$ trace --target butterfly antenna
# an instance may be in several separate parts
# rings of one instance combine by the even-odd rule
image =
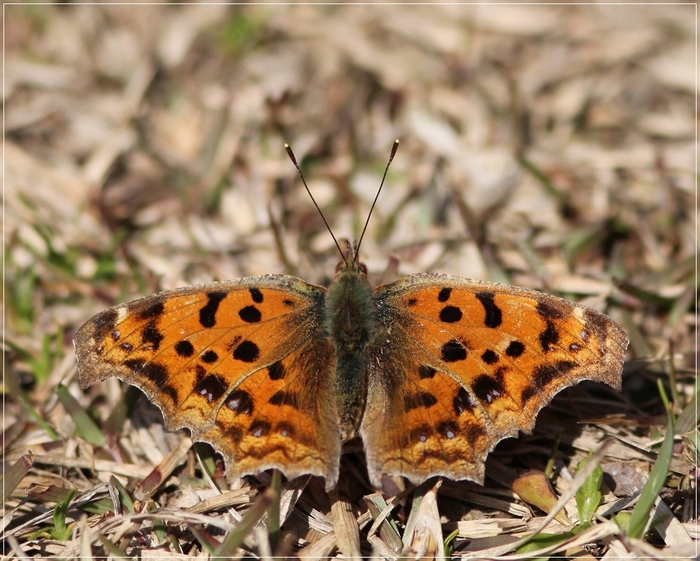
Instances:
[[[390,166],[397,151],[399,144],[399,139],[396,139],[393,144],[389,158],[385,168],[381,182],[369,212],[360,237],[356,245],[354,259],[357,260],[359,253],[359,249],[363,239],[372,214],[382,189]]]
[[[303,184],[307,192],[320,215],[336,246],[338,249],[345,264],[347,265],[347,260],[341,248],[318,204],[312,194],[306,182],[302,172],[293,152],[290,146],[286,142],[284,146],[287,153],[294,166],[295,166],[301,178]]]

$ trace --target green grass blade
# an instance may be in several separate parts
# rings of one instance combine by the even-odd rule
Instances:
[[[58,434],[41,416],[33,407],[24,394],[20,392],[15,394],[15,398],[25,410],[28,414],[47,434],[52,440],[56,440],[59,438]]]
[[[650,514],[654,506],[657,497],[665,481],[667,474],[672,454],[674,435],[672,420],[670,414],[668,418],[666,434],[658,454],[657,459],[649,475],[649,478],[632,513],[627,531],[630,537],[641,539],[645,533],[647,525],[650,521]]]
[[[110,479],[110,481],[119,494],[119,500],[122,506],[126,508],[127,512],[133,514],[136,509],[132,498],[130,494],[127,490],[122,484],[116,477],[112,476]]]
[[[84,409],[70,393],[65,385],[59,384],[56,389],[57,395],[62,404],[73,420],[76,426],[76,431],[86,442],[99,447],[104,446],[106,441],[104,435],[100,429],[93,421]]]
[[[572,537],[572,532],[564,532],[560,534],[540,533],[532,537],[530,541],[517,549],[515,554],[525,554],[559,544]],[[551,558],[548,556],[543,557],[533,557],[531,561],[540,560],[545,560]]]
[[[66,495],[64,499],[55,505],[53,515],[53,522],[54,526],[50,531],[52,538],[61,541],[66,541],[70,539],[72,532],[71,528],[66,525],[66,515],[72,499],[76,491],[72,488]]]
[[[579,522],[583,524],[591,522],[596,511],[602,500],[602,495],[600,490],[603,479],[603,471],[599,464],[575,494],[575,499],[579,517]],[[584,459],[579,466],[579,470],[584,465],[587,459]]]
[[[698,396],[697,388],[693,397],[679,415],[674,426],[674,431],[676,435],[683,435],[689,433],[697,428]]]

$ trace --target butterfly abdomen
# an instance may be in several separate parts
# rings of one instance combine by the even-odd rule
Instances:
[[[363,410],[366,397],[366,350],[376,331],[375,312],[372,303],[372,290],[364,274],[360,272],[354,264],[350,263],[347,268],[338,274],[328,290],[326,306],[326,332],[334,347],[336,358],[336,373],[337,403],[342,439],[346,440],[355,436]]]

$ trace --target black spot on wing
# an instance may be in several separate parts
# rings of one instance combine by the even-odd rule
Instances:
[[[195,385],[194,392],[204,397],[208,403],[214,402],[221,398],[227,389],[227,384],[224,378],[215,374],[211,374],[206,376]]]
[[[227,296],[227,292],[215,291],[207,293],[207,302],[204,307],[201,308],[199,312],[200,319],[199,320],[201,325],[206,328],[213,327],[216,323],[216,315],[219,305],[223,299]]]
[[[455,339],[453,339],[442,345],[441,352],[442,359],[446,362],[456,362],[464,360],[467,358],[467,349],[460,342]]]
[[[413,409],[422,408],[429,408],[437,403],[437,398],[432,394],[428,392],[419,392],[419,393],[404,395],[404,410],[407,412]]]
[[[96,342],[99,343],[109,334],[113,332],[118,318],[118,312],[113,308],[101,313],[92,320],[94,328],[92,335]]]
[[[200,357],[200,358],[204,363],[211,364],[217,361],[219,357],[218,356],[218,355],[215,351],[211,350],[207,350],[207,351],[203,353]]]
[[[268,367],[268,375],[271,380],[279,380],[284,378],[286,374],[286,369],[284,365],[279,361],[272,364]]]
[[[418,371],[419,377],[422,379],[430,379],[434,377],[437,371],[433,368],[429,366],[425,365],[420,365]]]
[[[271,425],[269,422],[263,420],[257,419],[252,421],[248,429],[250,434],[255,437],[260,437],[265,436],[270,433]]]
[[[160,332],[157,327],[155,320],[153,320],[147,324],[142,333],[142,344],[148,349],[149,347],[156,352],[159,348],[160,344],[164,337]]]
[[[249,288],[249,291],[254,302],[259,304],[263,302],[263,295],[261,291],[257,288]]]
[[[142,359],[133,359],[124,361],[124,365],[136,374],[142,374],[152,382],[156,387],[161,388],[166,385],[168,376],[166,367],[156,362],[149,362]]]
[[[499,366],[494,371],[493,375],[496,381],[503,387],[505,383],[505,374],[511,369],[506,366]]]
[[[449,287],[444,287],[446,288],[442,288],[438,295],[438,301],[442,302],[446,302],[450,297],[453,289]]]
[[[278,391],[269,398],[268,403],[279,406],[283,405],[287,405],[293,408],[298,409],[299,405],[298,401],[298,397],[297,393],[280,390]]]
[[[563,319],[571,309],[565,311],[554,305],[553,303],[545,301],[539,301],[537,304],[536,309],[538,313],[541,317],[547,321],[552,320],[559,319]]]
[[[519,357],[523,353],[525,348],[523,343],[519,341],[511,341],[505,352],[507,356],[514,358]]]
[[[445,306],[440,312],[439,317],[441,321],[448,323],[454,323],[458,322],[462,319],[463,315],[461,309],[455,306]]]
[[[256,361],[260,354],[258,346],[251,341],[244,340],[236,346],[233,352],[233,358],[247,363],[251,363]]]
[[[500,326],[502,322],[502,313],[499,307],[495,304],[494,297],[494,293],[490,292],[479,292],[475,294],[476,298],[480,301],[485,311],[484,326],[491,328],[496,328]]]
[[[235,390],[226,398],[225,404],[229,409],[236,413],[250,415],[253,411],[253,402],[250,395],[246,391],[240,390]]]
[[[458,416],[462,413],[466,411],[472,411],[476,405],[472,398],[466,390],[462,386],[458,391],[453,400],[453,407],[455,412]]]
[[[523,406],[531,399],[537,395],[537,390],[532,386],[526,386],[522,391],[521,395],[521,399]]]
[[[182,340],[176,343],[174,347],[176,352],[179,356],[184,358],[192,356],[194,353],[194,348],[190,341]]]
[[[538,389],[543,389],[554,380],[567,374],[571,370],[577,366],[577,362],[563,360],[554,363],[541,365],[536,368],[533,373],[533,384]]]
[[[151,302],[146,305],[138,304],[131,310],[139,319],[144,320],[149,319],[153,319],[158,317],[164,313],[164,304],[160,301],[155,302]]]
[[[247,306],[238,311],[238,313],[240,318],[244,321],[248,323],[256,323],[261,321],[262,315],[259,309],[255,306]]]
[[[436,431],[443,436],[448,439],[452,439],[456,437],[459,433],[459,429],[457,425],[454,421],[445,421],[438,424]]]
[[[472,385],[472,389],[477,398],[488,403],[492,402],[503,395],[504,391],[502,385],[495,379],[487,375],[479,375]]]
[[[482,361],[486,363],[487,364],[494,364],[498,362],[499,358],[497,354],[492,350],[491,349],[487,349],[481,356]]]
[[[553,350],[554,346],[558,343],[559,339],[559,333],[555,326],[551,321],[547,321],[546,327],[544,331],[539,335],[539,339],[542,349],[545,353]]]

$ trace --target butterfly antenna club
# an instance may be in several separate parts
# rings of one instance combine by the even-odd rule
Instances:
[[[312,194],[306,182],[302,172],[294,154],[289,144],[285,143],[284,146],[287,153],[290,159],[297,170],[301,178],[303,184],[314,205],[319,213],[336,246],[345,264],[347,265],[347,260],[335,236],[318,204]]]
[[[396,139],[393,144],[389,158],[384,171],[380,185],[378,189],[364,225],[361,235],[357,243],[354,258],[356,262],[358,259],[360,247],[369,223],[371,216],[381,192],[390,166],[397,151],[399,144],[399,139]]]

